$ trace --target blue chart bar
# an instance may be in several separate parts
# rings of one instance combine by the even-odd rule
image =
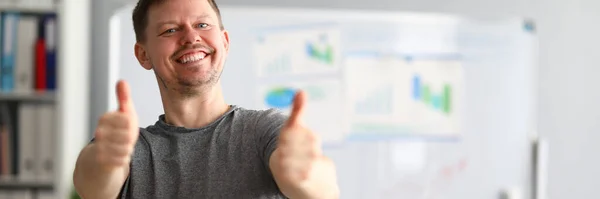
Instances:
[[[421,80],[419,75],[414,75],[413,80],[413,97],[416,101],[417,100],[421,99]]]

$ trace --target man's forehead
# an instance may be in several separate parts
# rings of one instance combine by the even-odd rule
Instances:
[[[162,23],[165,21],[172,21],[178,19],[184,18],[189,19],[207,19],[216,17],[216,14],[212,8],[209,4],[207,0],[177,0],[173,1],[165,1],[159,4],[153,6],[149,8],[148,16],[149,22],[154,23]],[[202,6],[191,6],[183,5],[177,2],[190,2],[193,1],[197,1],[196,5],[201,2]],[[173,9],[178,9],[178,11],[168,11]],[[183,3],[186,4],[190,3]]]
[[[162,12],[176,9],[179,10],[188,10],[188,11],[192,10],[205,11],[212,10],[212,6],[210,4],[208,0],[168,0],[166,1],[161,1],[150,6],[149,8],[149,12],[157,11]]]

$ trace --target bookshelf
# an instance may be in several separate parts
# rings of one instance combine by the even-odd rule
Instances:
[[[0,181],[0,188],[4,191],[9,191],[13,193],[9,194],[4,193],[3,198],[22,199],[33,199],[58,198],[53,196],[49,195],[45,198],[43,194],[40,198],[40,194],[49,193],[53,193],[53,183],[34,182],[28,182],[9,180],[11,181]],[[30,193],[25,195],[21,193]]]
[[[90,46],[90,0],[0,0],[0,12],[18,15],[16,23],[0,21],[0,92],[0,198],[23,199],[48,199],[53,198],[62,199],[73,198],[72,174],[79,151],[87,143],[88,133],[89,88]],[[25,18],[41,20],[27,26],[41,28],[31,34],[18,28],[10,35],[19,38],[36,38],[36,41],[13,39],[5,34],[7,29],[2,27],[21,27],[20,20]],[[39,47],[38,38],[49,33],[53,32],[54,41],[44,40],[44,46]],[[12,85],[6,84],[6,70],[11,72]],[[49,16],[53,17],[53,26],[45,25],[41,21],[47,20]],[[39,158],[39,163],[24,157]],[[12,55],[14,62],[4,57]],[[45,70],[40,70],[40,65],[46,65]],[[6,41],[16,42],[12,47]],[[6,138],[1,132],[10,132]],[[7,126],[9,123],[11,128],[2,128]],[[23,47],[31,45],[31,49]]]

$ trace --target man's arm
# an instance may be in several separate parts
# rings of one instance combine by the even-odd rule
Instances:
[[[75,188],[79,195],[84,199],[97,199],[117,198],[118,195],[129,173],[129,166],[127,166],[115,169],[104,169],[98,159],[97,146],[95,143],[91,143],[82,150],[77,160],[73,178]]]
[[[331,160],[323,155],[320,144],[319,137],[303,125],[301,118],[306,99],[305,94],[301,91],[295,96],[292,112],[288,120],[281,129],[278,140],[277,147],[273,153],[269,156],[269,167],[278,186],[284,195],[293,199],[335,199],[339,198],[340,191],[338,186],[335,166]]]
[[[120,81],[117,85],[117,94],[119,102],[119,110],[104,114],[99,121],[92,143],[83,148],[77,160],[73,175],[73,179],[76,191],[85,199],[104,199],[117,198],[121,188],[129,174],[130,161],[139,135],[139,129],[136,115],[133,104],[130,97],[129,87],[124,81]]]

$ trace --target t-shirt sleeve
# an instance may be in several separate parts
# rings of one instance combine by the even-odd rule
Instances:
[[[280,111],[275,109],[270,109],[264,111],[259,118],[257,122],[256,128],[256,132],[260,135],[258,140],[259,152],[261,153],[264,164],[268,172],[270,172],[269,163],[270,156],[277,147],[278,140],[281,129],[287,120],[287,116]]]

